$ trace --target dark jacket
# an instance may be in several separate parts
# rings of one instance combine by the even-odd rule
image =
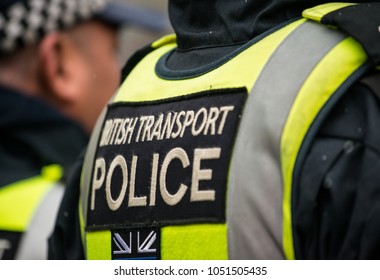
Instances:
[[[63,176],[61,179],[63,182],[71,166],[80,153],[84,148],[87,142],[87,136],[84,132],[77,124],[60,114],[50,106],[43,102],[34,98],[28,97],[15,90],[1,86],[0,93],[0,191],[21,181],[27,180],[40,175],[43,167],[55,164],[60,165],[63,169]],[[17,245],[22,235],[22,232],[11,232],[5,231],[0,228],[0,237],[3,239],[9,239],[12,244],[10,250],[5,250],[2,258],[9,259],[14,258],[17,251]]]

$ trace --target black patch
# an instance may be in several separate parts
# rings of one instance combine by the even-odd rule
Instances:
[[[245,88],[240,88],[205,92],[158,102],[132,103],[119,103],[110,105],[99,141],[96,157],[98,163],[94,163],[92,186],[89,195],[87,230],[94,229],[125,226],[142,226],[202,222],[225,222],[226,188],[231,152],[240,119],[242,108],[248,92]],[[164,129],[167,120],[174,121],[171,133]],[[125,135],[129,122],[134,129]],[[136,189],[133,195],[129,197],[132,186]],[[183,123],[193,121],[184,129]],[[109,185],[107,201],[107,181]],[[122,165],[127,168],[122,171]],[[155,165],[157,172],[153,171]],[[162,123],[159,121],[162,115]],[[168,164],[164,164],[165,158]],[[183,193],[179,191],[182,187]]]
[[[353,37],[360,43],[366,51],[369,57],[375,65],[380,65],[380,28],[379,30],[380,22],[380,3],[366,3],[362,4],[354,5],[342,8],[330,13],[323,17],[321,22],[325,24],[337,26],[341,30]]]
[[[160,228],[144,228],[146,229],[115,230],[111,232],[112,256],[112,260],[129,259],[143,259],[156,260],[160,259]]]
[[[0,232],[0,260],[11,260],[15,259],[17,251],[22,234],[21,232],[1,231]]]

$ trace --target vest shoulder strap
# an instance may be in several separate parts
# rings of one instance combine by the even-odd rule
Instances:
[[[176,41],[176,38],[174,34],[170,34],[165,36],[150,44],[145,46],[138,50],[128,59],[126,63],[123,67],[121,73],[121,81],[122,83],[129,74],[142,59],[147,55],[156,49],[162,46]]]
[[[304,11],[303,16],[310,19],[321,22],[323,24],[335,27],[352,37],[360,43],[366,52],[371,62],[375,65],[380,65],[380,38],[379,34],[380,18],[379,16],[380,12],[380,3],[365,3],[361,4],[345,3],[329,3],[312,8]]]

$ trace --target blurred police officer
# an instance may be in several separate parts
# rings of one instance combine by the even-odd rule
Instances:
[[[79,225],[67,227],[68,221],[75,220],[80,172],[73,179],[73,188],[68,190],[52,241],[52,256],[59,258],[78,256],[94,259],[281,259],[379,258],[380,254],[379,188],[380,176],[380,134],[379,79],[376,67],[380,62],[379,18],[380,4],[327,3],[323,1],[276,0],[240,1],[214,0],[207,1],[169,0],[170,18],[177,37],[168,36],[142,50],[126,65],[124,81],[100,120],[91,140],[83,165]],[[69,249],[53,245],[60,243],[74,245]]]
[[[98,0],[5,0],[0,3],[0,191],[0,259],[47,259],[47,237],[51,232],[52,226],[63,190],[61,183],[70,166],[86,145],[88,137],[101,110],[120,83],[120,63],[117,53],[119,27],[129,23],[147,27],[147,19],[138,19],[138,14],[129,6]]]

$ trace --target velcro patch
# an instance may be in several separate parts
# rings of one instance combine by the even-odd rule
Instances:
[[[88,206],[87,229],[131,227],[140,227],[173,224],[185,224],[199,222],[212,222],[223,223],[225,219],[226,188],[231,152],[247,92],[245,88],[239,88],[205,92],[174,99],[157,102],[131,103],[118,103],[110,105],[100,137],[94,165]]]

